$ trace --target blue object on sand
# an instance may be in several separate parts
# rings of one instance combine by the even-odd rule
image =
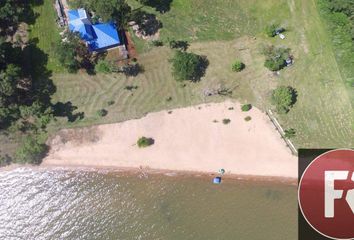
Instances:
[[[221,184],[221,177],[216,177],[213,179],[213,183],[216,184]]]

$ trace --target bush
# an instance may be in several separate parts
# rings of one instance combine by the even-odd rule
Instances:
[[[232,66],[232,70],[236,72],[240,72],[241,71],[245,68],[245,64],[238,60],[234,62]]]
[[[242,104],[241,110],[245,112],[251,110],[252,109],[252,105],[250,104],[244,104],[243,106]]]
[[[108,113],[108,111],[104,109],[101,109],[97,111],[97,115],[100,117],[103,117],[107,115]]]
[[[116,102],[112,100],[111,100],[107,102],[108,106],[110,106],[114,104]]]
[[[122,72],[127,76],[129,77],[130,76],[136,76],[140,73],[143,73],[144,72],[144,68],[141,64],[135,63],[133,64],[128,64],[122,68]]]
[[[186,41],[176,40],[171,40],[170,42],[169,40],[169,45],[171,49],[180,49],[182,51],[186,51],[188,49],[189,45],[190,44]]]
[[[152,42],[151,40],[151,45],[157,47],[163,46],[163,42],[159,40],[153,40]]]
[[[289,86],[281,86],[273,90],[271,100],[272,102],[276,107],[277,112],[282,113],[287,113],[295,102],[296,102],[296,99],[297,95],[296,90]]]
[[[285,61],[286,60],[278,58],[280,59],[266,59],[264,65],[267,68],[272,71],[276,71],[280,70],[286,66],[286,65]]]
[[[21,163],[39,164],[44,156],[48,149],[48,147],[43,143],[36,138],[32,136],[26,136],[21,144],[18,148],[15,154],[15,156],[16,162]]]
[[[141,148],[147,147],[153,145],[154,143],[154,139],[145,137],[144,136],[140,138],[139,138],[137,142],[138,147]]]
[[[250,121],[252,118],[249,116],[248,116],[243,119],[246,121]]]
[[[265,29],[265,32],[268,37],[272,37],[276,36],[277,25],[273,24],[270,24],[272,25],[268,25]]]
[[[277,47],[270,45],[271,46],[267,46],[263,47],[262,52],[266,57],[266,59],[264,65],[266,67],[270,70],[273,71],[277,71],[285,67],[286,65],[286,61],[290,56],[290,50],[289,48]]]
[[[113,68],[111,64],[107,61],[100,59],[95,66],[95,71],[101,73],[111,73],[113,70]]]
[[[175,56],[171,59],[173,71],[173,75],[177,81],[185,80],[198,81],[205,73],[206,67],[207,69],[208,62],[206,58],[193,53],[189,53],[180,51],[176,51]]]
[[[222,120],[223,124],[225,124],[226,125],[230,123],[232,121],[229,119],[224,119]]]
[[[124,89],[130,91],[137,90],[138,88],[138,86],[132,85],[128,85],[124,87]]]
[[[93,69],[92,54],[88,49],[86,45],[82,40],[78,32],[73,32],[69,31],[64,34],[65,41],[61,41],[57,43],[54,50],[57,57],[61,65],[65,67],[68,71],[72,73],[77,72],[79,68],[84,68],[89,71]]]
[[[6,166],[10,164],[12,160],[10,156],[6,155],[4,156],[0,156],[0,167]]]
[[[295,129],[291,128],[289,129],[288,129],[284,131],[285,133],[284,137],[289,139],[295,137],[296,133]]]

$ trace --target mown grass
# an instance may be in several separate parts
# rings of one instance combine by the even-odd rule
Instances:
[[[336,61],[328,33],[324,28],[314,1],[289,1],[292,12],[292,17],[297,40],[290,46],[295,52],[295,65],[284,73],[281,77],[279,84],[290,84],[298,90],[298,100],[294,108],[286,116],[280,116],[282,125],[289,128],[292,127],[297,130],[297,136],[295,140],[297,146],[306,147],[348,147],[353,146],[354,142],[353,136],[354,136],[352,124],[354,119],[353,110],[350,99]]]
[[[149,53],[140,55],[139,62],[144,66],[145,72],[135,77],[126,77],[120,74],[101,75],[91,76],[84,74],[79,78],[75,75],[65,74],[55,75],[53,78],[57,87],[57,91],[52,101],[70,101],[75,105],[79,107],[75,112],[85,112],[85,119],[69,124],[69,126],[83,126],[100,123],[116,122],[144,116],[146,113],[166,109],[170,109],[198,104],[203,102],[222,101],[226,97],[220,96],[205,97],[203,91],[209,89],[226,88],[232,90],[231,96],[243,95],[247,99],[252,98],[253,95],[248,83],[250,79],[246,76],[255,68],[251,67],[237,76],[232,72],[230,64],[236,53],[228,51],[228,49],[240,43],[240,41],[215,43],[202,44],[202,43],[191,46],[191,50],[200,54],[207,55],[210,62],[210,66],[205,77],[199,83],[177,82],[172,78],[170,64],[167,60],[172,57],[173,51],[166,47],[153,48]],[[102,118],[97,117],[96,112],[102,108],[108,109],[108,115]],[[137,89],[127,90],[126,86],[137,86]],[[223,62],[226,69],[220,68],[219,62]],[[246,56],[250,53],[245,50],[244,54],[246,59],[252,59]],[[108,101],[114,101],[114,105],[108,106]],[[219,49],[223,54],[220,55],[215,49]],[[68,126],[63,120],[64,126]]]
[[[39,15],[38,16],[35,21],[35,24],[31,25],[29,29],[30,33],[30,39],[34,40],[38,42],[37,46],[48,55],[48,59],[47,68],[55,73],[56,72],[66,72],[66,70],[62,67],[58,61],[55,56],[54,47],[56,42],[60,41],[59,28],[55,21],[57,17],[52,0],[44,0],[42,5],[34,5],[33,8],[34,12]]]
[[[297,132],[294,142],[298,147],[353,147],[353,110],[345,83],[340,73],[329,36],[322,23],[315,2],[306,0],[267,0],[263,1],[251,0],[242,0],[238,1],[226,0],[215,1],[209,0],[174,0],[170,11],[164,14],[157,13],[151,8],[143,8],[156,14],[163,24],[160,34],[161,39],[166,42],[170,39],[187,40],[192,43],[189,50],[207,56],[210,62],[205,76],[199,83],[188,83],[184,86],[173,79],[168,60],[174,52],[167,47],[147,47],[148,43],[134,38],[140,53],[139,62],[145,67],[145,72],[134,78],[116,74],[90,76],[84,73],[74,75],[65,73],[53,55],[52,45],[59,37],[51,0],[45,0],[43,5],[34,8],[40,14],[31,30],[31,38],[39,38],[38,46],[49,55],[48,68],[54,72],[52,77],[57,89],[52,101],[70,102],[79,108],[74,112],[84,112],[84,118],[71,123],[63,118],[52,124],[50,130],[66,127],[88,126],[94,124],[116,122],[141,117],[149,112],[186,106],[207,102],[218,102],[230,97],[245,103],[249,103],[264,110],[272,107],[269,102],[270,92],[278,85],[291,85],[298,90],[298,101],[287,115],[278,115],[279,119],[284,128],[294,128]],[[287,46],[291,48],[295,58],[295,64],[291,67],[281,71],[278,78],[264,68],[263,57],[259,51],[260,45],[265,43]],[[285,40],[264,37],[263,28],[270,23],[279,23],[287,28]],[[219,96],[205,97],[203,91],[207,89],[221,88],[232,90],[231,96]],[[241,59],[247,67],[240,73],[233,73],[230,66],[235,59]],[[108,115],[104,117],[97,117],[97,109],[108,109]],[[138,86],[136,90],[126,90],[125,86]],[[113,105],[108,106],[108,101],[115,101]],[[140,6],[134,1],[135,7]]]
[[[144,10],[154,13],[163,24],[161,31],[161,38],[164,40],[172,39],[194,41],[229,40],[246,35],[256,35],[263,30],[266,25],[270,22],[282,22],[286,24],[289,14],[286,0],[282,0],[278,1],[270,0],[259,1],[255,0],[238,0],[240,1],[228,0],[217,1],[211,0],[173,0],[170,11],[162,14],[149,7],[143,7]],[[135,0],[130,0],[129,3],[136,8],[140,6]]]

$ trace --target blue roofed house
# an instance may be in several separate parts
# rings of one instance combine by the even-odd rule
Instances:
[[[81,8],[82,9],[69,10],[67,13],[69,19],[68,23],[70,31],[79,33],[81,37],[86,43],[90,51],[94,51],[98,52],[102,51],[122,45],[120,38],[117,31],[116,25],[112,22],[101,23],[93,24],[90,19],[90,18],[85,9]]]

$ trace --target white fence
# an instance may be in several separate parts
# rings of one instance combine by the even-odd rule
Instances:
[[[298,152],[296,148],[293,144],[289,139],[285,137],[285,133],[283,129],[277,120],[274,116],[271,110],[267,110],[266,113],[269,118],[278,131],[282,138],[290,149],[295,156],[296,154],[297,156]]]

